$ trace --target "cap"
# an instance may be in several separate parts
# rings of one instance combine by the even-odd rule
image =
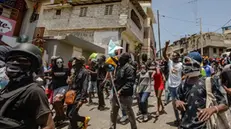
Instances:
[[[191,52],[188,54],[188,58],[189,57],[195,60],[200,63],[202,62],[202,58],[200,54],[201,53],[195,52]]]

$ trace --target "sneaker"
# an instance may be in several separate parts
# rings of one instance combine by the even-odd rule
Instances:
[[[139,112],[136,114],[138,116],[142,114],[141,111],[137,111]]]
[[[146,113],[143,118],[143,122],[147,122],[148,120],[148,115]]]
[[[127,121],[128,117],[129,116],[122,116],[122,118],[120,120],[121,124],[122,123],[126,121]]]
[[[105,107],[103,106],[99,107],[98,106],[98,110],[103,111],[105,110]]]
[[[89,122],[91,118],[89,117],[85,117],[84,126],[82,129],[87,129],[88,125]]]

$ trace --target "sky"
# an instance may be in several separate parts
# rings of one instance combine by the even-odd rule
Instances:
[[[222,29],[218,30],[220,28],[231,19],[231,0],[152,0],[152,6],[156,20],[156,24],[154,24],[154,28],[155,38],[157,45],[157,50],[159,50],[158,28],[157,21],[157,10],[159,10],[160,18],[160,33],[161,47],[163,48],[165,44],[165,41],[170,40],[171,43],[187,35],[196,34],[194,33],[199,33],[200,29],[200,22],[199,18],[202,18],[202,28],[203,32],[213,32],[217,30],[218,33],[222,33]],[[231,25],[231,22],[228,24],[226,25]]]

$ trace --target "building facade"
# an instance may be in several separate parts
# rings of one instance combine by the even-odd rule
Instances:
[[[146,47],[150,46],[154,39],[153,29],[151,24],[155,23],[152,12],[150,12],[150,9],[143,9],[141,5],[138,1],[134,0],[109,0],[105,1],[97,0],[92,1],[88,0],[83,1],[77,1],[73,0],[68,3],[62,4],[56,3],[54,4],[44,3],[41,9],[40,16],[38,24],[39,27],[45,27],[45,37],[49,37],[49,39],[59,36],[66,36],[66,37],[70,35],[77,38],[81,40],[95,45],[95,52],[98,52],[99,47],[104,48],[107,54],[107,47],[110,40],[112,40],[124,48],[123,52],[131,52],[135,53],[135,47],[141,44]],[[82,48],[77,46],[84,46],[85,44],[81,42],[76,42],[75,47],[81,50]],[[148,6],[152,6],[150,1]],[[85,51],[93,52],[92,50],[90,51],[86,49]],[[148,49],[146,52],[152,53]],[[151,56],[151,54],[148,55]]]
[[[185,54],[191,51],[197,51],[201,53],[201,43],[203,43],[203,56],[214,57],[219,57],[224,51],[225,53],[226,48],[231,47],[230,37],[229,39],[229,37],[222,34],[210,32],[208,33],[203,33],[202,36],[202,42],[200,36],[201,35],[195,34],[188,37],[182,38],[179,40],[172,42],[174,43],[170,45],[168,52],[168,54],[171,54],[173,52],[177,52],[181,54]]]
[[[0,35],[2,35],[1,39],[0,37],[1,42],[3,42],[8,45],[13,46],[17,45],[17,43],[26,42],[32,42],[34,34],[35,28],[37,27],[37,23],[39,16],[41,2],[45,0],[37,0],[39,1],[33,0],[0,0],[0,22],[1,20],[0,30]],[[5,27],[1,26],[2,25],[4,24],[8,25]]]

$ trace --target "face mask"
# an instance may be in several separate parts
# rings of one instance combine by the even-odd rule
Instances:
[[[18,56],[20,57],[15,57],[9,58],[7,62],[6,63],[6,74],[9,78],[11,80],[16,80],[20,81],[20,79],[18,78],[23,78],[25,76],[30,76],[29,73],[30,73],[31,65],[30,61],[26,58],[22,57]]]
[[[146,72],[145,68],[144,70],[143,68],[141,71],[141,74],[145,74]]]
[[[0,88],[2,89],[9,83],[9,79],[5,73],[5,69],[6,71],[5,67],[1,68],[0,69]]]
[[[57,59],[56,64],[58,68],[62,68],[63,64],[63,60],[61,59]]]

